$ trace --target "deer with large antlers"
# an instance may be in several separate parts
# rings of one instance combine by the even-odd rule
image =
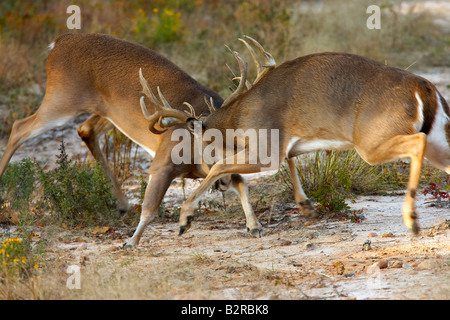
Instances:
[[[135,101],[139,100],[142,88],[136,74],[140,68],[149,80],[147,86],[151,87],[157,84],[164,87],[168,103],[182,106],[182,102],[187,101],[192,105],[192,111],[202,114],[211,112],[203,102],[207,99],[217,105],[221,104],[223,100],[216,92],[204,87],[166,58],[143,46],[102,34],[67,34],[59,37],[49,47],[50,51],[47,62],[47,86],[45,96],[37,112],[29,117],[15,122],[7,145],[0,161],[0,177],[2,176],[11,158],[18,147],[26,141],[64,123],[82,113],[89,113],[93,115],[78,127],[78,133],[93,155],[101,164],[106,173],[113,182],[114,191],[119,200],[119,209],[124,213],[128,208],[128,202],[120,187],[119,183],[109,167],[99,145],[99,136],[114,126],[149,153],[153,158],[149,171],[151,177],[145,192],[139,224],[132,238],[124,246],[129,247],[138,245],[145,227],[156,215],[161,202],[173,179],[177,177],[202,178],[206,176],[204,164],[184,164],[176,165],[171,161],[170,152],[176,142],[171,141],[171,132],[175,127],[162,134],[152,134],[148,130],[148,123]],[[257,236],[261,235],[262,228],[253,212],[249,201],[246,182],[241,176],[233,174],[219,181],[219,187],[222,191],[230,188],[240,195],[246,217],[248,231]],[[152,124],[152,132],[159,133],[163,130],[156,130]]]
[[[304,56],[284,63],[276,68],[273,58],[255,41],[247,37],[265,57],[266,63],[262,65],[256,57],[254,50],[250,51],[258,69],[258,78],[252,85],[247,80],[246,64],[237,52],[233,53],[240,66],[240,83],[237,90],[228,98],[218,110],[200,119],[203,132],[213,127],[224,135],[228,129],[257,129],[262,132],[267,129],[278,129],[277,151],[279,156],[277,165],[281,165],[282,159],[287,159],[293,182],[295,201],[308,215],[313,215],[314,211],[301,186],[293,160],[296,156],[316,150],[345,149],[355,148],[361,157],[370,164],[377,164],[405,157],[410,157],[410,171],[405,200],[402,211],[404,223],[416,235],[419,230],[415,205],[415,198],[424,156],[436,167],[450,174],[450,112],[448,104],[432,83],[421,77],[406,71],[384,65],[368,58],[346,53],[321,53]],[[250,143],[243,143],[243,148],[239,149],[237,143],[232,147],[234,151],[212,165],[206,178],[182,206],[180,218],[180,234],[190,227],[196,202],[215,180],[231,173],[256,173],[266,166],[259,160],[253,163],[238,163],[237,159],[241,154],[249,155]],[[142,108],[152,127],[158,122],[167,128],[180,122],[191,123],[194,119],[179,111],[159,109],[153,117],[148,115],[141,100]],[[229,151],[230,145],[223,143],[221,147]],[[144,93],[148,92],[141,74],[141,82],[144,86]],[[250,48],[246,40],[240,39]],[[246,92],[244,83],[250,89]]]

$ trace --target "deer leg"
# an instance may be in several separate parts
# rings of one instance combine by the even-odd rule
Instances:
[[[318,215],[311,203],[310,199],[308,199],[301,185],[296,166],[295,165],[294,158],[287,159],[293,185],[294,194],[294,198],[297,205],[302,211],[303,215],[310,218],[317,218]]]
[[[122,215],[128,211],[129,207],[128,201],[121,189],[121,185],[109,166],[107,161],[99,145],[99,139],[102,134],[113,127],[112,123],[105,119],[97,115],[93,115],[80,125],[77,129],[78,134],[84,142],[97,162],[100,163],[105,173],[109,178],[113,185],[113,192],[119,202],[119,210]]]
[[[15,121],[6,147],[0,161],[0,177],[2,176],[10,160],[17,149],[26,141],[64,124],[75,116],[77,114],[62,114],[55,111],[52,104],[48,104],[45,100],[41,105],[39,110],[34,114],[26,118]]]
[[[257,237],[262,237],[263,229],[255,214],[251,205],[248,193],[248,187],[245,179],[241,175],[237,174],[231,174],[231,183],[233,188],[238,192],[245,215],[246,219],[246,226],[248,231],[253,235]]]
[[[138,245],[146,226],[153,220],[155,219],[158,213],[159,207],[166,192],[174,178],[174,170],[169,166],[159,170],[151,176],[145,192],[139,224],[132,237],[124,244],[124,248],[130,248],[135,247]]]
[[[239,159],[241,159],[241,152],[247,152],[244,150],[233,156],[233,159],[224,159],[212,166],[207,176],[197,189],[192,193],[190,197],[186,200],[181,209],[179,222],[180,226],[180,230],[179,235],[181,235],[190,228],[193,217],[193,213],[201,195],[209,189],[209,188],[215,181],[228,174],[251,173],[260,172],[262,168],[262,164],[237,164]],[[248,204],[247,200],[244,201]]]
[[[417,221],[417,214],[415,210],[415,198],[419,182],[422,163],[426,146],[427,137],[423,132],[411,135],[401,135],[393,137],[377,147],[370,150],[364,149],[364,151],[359,150],[356,148],[362,157],[370,164],[376,164],[394,160],[398,158],[408,156],[411,158],[409,178],[407,186],[407,190],[404,204],[402,210],[403,219],[406,226],[416,235],[419,233],[419,227]]]

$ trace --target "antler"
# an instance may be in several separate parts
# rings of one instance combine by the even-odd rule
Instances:
[[[232,51],[232,53],[239,65],[240,71],[240,77],[236,77],[235,79],[241,79],[237,88],[223,103],[223,105],[229,104],[230,103],[236,99],[244,90],[244,86],[246,85],[247,81],[247,64],[241,57],[238,52],[234,51]]]
[[[248,42],[241,38],[239,38],[239,41],[243,42],[249,51],[253,59],[257,69],[257,77],[253,83],[253,85],[257,83],[262,78],[271,70],[275,68],[276,64],[275,60],[271,54],[265,50],[259,42],[252,38],[248,36],[244,35],[244,38],[249,40],[255,45],[259,52],[263,55],[266,64],[262,64],[260,60],[257,57],[257,55],[252,46]]]
[[[172,108],[163,95],[159,87],[157,89],[160,100],[156,97],[150,88],[147,81],[143,76],[141,68],[140,67],[139,74],[140,82],[143,88],[142,92],[148,97],[155,107],[155,113],[150,114],[144,100],[144,96],[141,97],[140,102],[141,109],[144,116],[149,122],[149,130],[155,134],[160,134],[166,131],[168,129],[158,130],[154,127],[157,122],[161,128],[165,128],[180,124],[186,123],[187,119],[191,117],[197,118],[193,107],[189,103],[185,102],[184,103],[190,110],[190,112],[177,110]]]

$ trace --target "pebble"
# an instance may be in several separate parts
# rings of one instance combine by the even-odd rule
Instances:
[[[389,267],[394,268],[401,268],[403,267],[403,263],[402,262],[398,260],[393,260],[395,261],[389,261]]]
[[[378,235],[378,234],[374,232],[370,232],[370,234],[369,232],[367,236],[368,238],[373,237],[377,237]]]
[[[367,273],[372,274],[375,270],[384,269],[388,267],[388,261],[383,259],[373,264],[369,267],[368,266]]]
[[[313,250],[314,248],[314,244],[312,243],[308,243],[305,245],[305,249],[309,250]]]
[[[282,239],[279,244],[281,246],[288,246],[292,244],[292,242],[288,240]]]
[[[380,269],[384,269],[388,267],[388,261],[383,259],[384,260],[381,260],[376,263]]]
[[[391,232],[386,232],[388,233],[383,233],[382,236],[384,238],[390,237],[394,237],[394,234]]]
[[[368,251],[372,249],[371,246],[371,242],[370,240],[366,240],[363,245],[362,248],[363,251]]]

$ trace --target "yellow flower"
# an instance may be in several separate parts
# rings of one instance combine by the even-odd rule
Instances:
[[[157,8],[153,8],[153,11],[154,13],[158,13],[159,9]]]
[[[174,15],[174,11],[170,10],[166,8],[164,8],[164,13],[169,16],[173,16]]]
[[[35,269],[39,268],[38,264],[36,263],[34,266]]]

